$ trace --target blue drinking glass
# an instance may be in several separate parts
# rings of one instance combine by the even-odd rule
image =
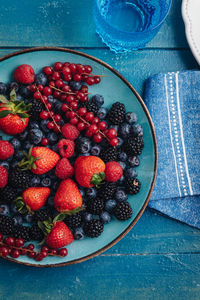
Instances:
[[[172,0],[94,0],[94,19],[96,26],[96,30],[103,41],[110,49],[116,52],[122,52],[135,50],[143,48],[156,34],[159,30],[170,9],[171,3]]]

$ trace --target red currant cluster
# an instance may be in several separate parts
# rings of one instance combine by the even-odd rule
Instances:
[[[63,257],[67,256],[68,252],[66,248],[62,248],[58,250],[56,249],[50,249],[49,247],[45,246],[42,247],[40,252],[36,251],[34,251],[34,245],[30,244],[25,247],[24,246],[25,242],[22,238],[18,238],[16,239],[12,237],[9,236],[5,238],[3,238],[3,236],[0,232],[0,256],[5,257],[10,256],[13,258],[17,258],[21,255],[26,255],[30,258],[34,259],[37,261],[41,261],[46,257],[50,255],[51,256],[56,256]]]

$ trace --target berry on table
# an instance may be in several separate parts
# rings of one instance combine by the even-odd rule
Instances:
[[[136,123],[137,121],[137,117],[136,113],[132,112],[127,112],[125,116],[126,121],[130,124]]]
[[[116,200],[120,202],[121,201],[126,201],[128,198],[128,196],[124,190],[125,189],[118,188],[116,192],[114,197],[115,197]]]
[[[135,167],[139,166],[140,162],[139,157],[137,156],[131,156],[129,157],[128,158],[128,163],[131,167]]]
[[[9,142],[4,140],[0,140],[0,158],[1,160],[5,160],[12,156],[14,153],[14,149],[13,145]]]
[[[76,148],[78,152],[78,153],[83,154],[90,152],[91,148],[91,140],[89,138],[85,137],[84,137],[80,139],[79,139],[77,143]]]
[[[43,134],[41,130],[39,129],[32,129],[31,131],[30,129],[29,135],[29,139],[31,143],[32,144],[37,145],[41,143],[43,136]]]
[[[85,235],[82,227],[78,227],[80,228],[76,228],[73,233],[74,238],[75,240],[79,240],[83,239]]]
[[[92,97],[92,102],[96,104],[98,107],[99,109],[104,103],[104,99],[102,95],[97,94]]]
[[[35,76],[34,70],[33,69],[30,65],[24,64],[22,64],[15,69],[14,73],[14,77],[16,81],[21,83],[24,84],[29,84],[33,82],[34,82]]]
[[[67,139],[61,139],[58,143],[58,149],[61,156],[64,157],[68,158],[72,156],[73,156],[74,152],[75,145],[74,141]]]
[[[116,206],[117,204],[116,200],[112,199],[110,199],[106,201],[105,204],[105,210],[111,213],[112,213],[112,212]]]
[[[106,118],[108,110],[106,108],[102,107],[98,110],[97,115],[100,120],[104,120]]]
[[[62,133],[65,138],[70,140],[74,140],[78,137],[80,132],[77,129],[74,125],[67,123],[63,126],[62,125],[62,130],[61,128]]]
[[[119,129],[119,135],[123,138],[125,139],[128,138],[131,132],[131,125],[126,123],[122,123]]]
[[[38,86],[40,84],[44,86],[47,84],[47,77],[44,73],[40,73],[36,75],[35,78],[35,82]]]
[[[106,224],[110,222],[111,220],[111,215],[106,211],[102,212],[100,215],[100,219],[103,224]]]

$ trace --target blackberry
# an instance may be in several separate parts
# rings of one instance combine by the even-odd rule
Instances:
[[[20,238],[24,239],[25,243],[26,242],[31,240],[31,228],[26,226],[20,225],[18,225],[14,227],[13,233],[13,237],[16,238]]]
[[[101,221],[97,219],[94,219],[90,221],[85,223],[83,227],[84,232],[87,236],[92,238],[97,237],[103,232],[103,225]]]
[[[127,201],[120,201],[122,202],[118,202],[114,210],[114,214],[117,219],[122,221],[127,220],[132,216],[132,209],[130,205]]]
[[[114,195],[116,191],[117,187],[115,182],[106,182],[105,184],[101,185],[101,186],[98,192],[98,197],[104,199],[105,201],[113,198]]]
[[[140,190],[141,184],[139,180],[135,178],[126,177],[125,180],[125,186],[127,193],[132,194],[137,194]]]
[[[35,211],[34,216],[34,221],[36,222],[40,221],[42,222],[49,219],[50,218],[52,218],[52,212],[50,208],[45,208],[37,211]]]
[[[103,149],[100,153],[100,157],[105,163],[111,161],[116,161],[117,159],[118,150],[115,148],[111,146],[106,147],[108,148]]]
[[[15,187],[19,188],[24,189],[28,188],[31,184],[32,175],[30,171],[23,171],[18,168],[13,168],[9,174],[8,181],[10,185],[14,188]]]
[[[1,189],[0,190],[0,203],[10,203],[14,200],[16,199],[16,192],[11,186],[7,185],[7,186]]]
[[[39,120],[40,118],[40,112],[44,109],[44,105],[39,100],[33,99],[30,103],[32,104],[31,108],[29,112],[29,113],[31,120]]]
[[[124,104],[120,103],[121,102],[118,102],[114,103],[108,112],[107,116],[107,120],[112,124],[117,125],[121,124],[124,120],[125,116],[125,108]]]
[[[124,144],[124,146],[123,146],[125,151],[127,155],[133,156],[140,155],[144,146],[143,140],[141,136],[140,138],[139,136],[137,137],[132,137],[127,140]]]
[[[84,103],[83,102],[83,106],[87,109],[88,112],[93,112],[94,114],[95,115],[96,115],[99,109],[97,105],[95,103],[88,101]]]
[[[12,234],[14,226],[14,221],[9,217],[4,215],[0,215],[0,233],[2,233],[4,235],[8,235]]]
[[[82,222],[81,214],[79,213],[75,213],[77,214],[71,215],[66,217],[65,220],[66,225],[70,227],[72,229],[76,228],[80,226]]]
[[[89,200],[88,200],[86,204],[87,210],[89,212],[96,215],[100,214],[103,211],[104,207],[104,202],[103,198],[101,198],[97,197],[97,198]]]
[[[30,232],[31,240],[40,241],[42,241],[44,237],[44,235],[42,231],[38,226],[39,225],[35,224],[30,228]]]

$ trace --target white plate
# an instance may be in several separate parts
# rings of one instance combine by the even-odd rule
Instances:
[[[182,3],[182,14],[185,25],[185,28],[187,40],[194,56],[199,64],[200,66],[200,0],[183,0]]]

